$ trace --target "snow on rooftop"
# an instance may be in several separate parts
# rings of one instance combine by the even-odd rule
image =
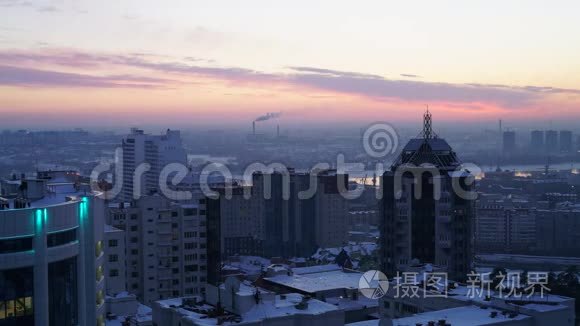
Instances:
[[[304,296],[294,293],[283,295],[276,295],[274,300],[264,300],[258,304],[256,304],[248,311],[241,315],[241,322],[258,322],[262,320],[301,314],[316,315],[338,310],[336,306],[314,299],[308,299],[308,305],[301,309],[297,308],[298,304],[303,301]],[[181,308],[175,308],[180,310],[187,318],[196,322],[203,322],[204,325],[217,325],[217,319],[211,318],[204,314]],[[236,322],[231,322],[227,321],[222,325],[237,324]]]
[[[345,324],[345,326],[379,326],[380,320],[378,319],[373,319],[375,320],[370,320],[358,322],[353,323]]]
[[[489,325],[495,323],[501,323],[510,320],[523,320],[531,318],[531,317],[520,314],[516,316],[504,315],[500,311],[493,309],[485,309],[475,306],[467,306],[463,307],[441,310],[417,314],[412,316],[393,320],[393,326],[404,326],[415,325],[422,322],[425,326],[430,321],[435,321],[444,320],[449,324],[456,326],[468,326]],[[495,317],[492,317],[492,312],[496,312]]]
[[[332,271],[299,275],[278,275],[273,277],[265,278],[265,280],[308,293],[312,293],[337,289],[358,289],[359,281],[362,273],[354,272],[345,272],[341,270]]]
[[[149,321],[152,321],[152,309],[149,307],[142,304],[138,305],[137,313],[133,315],[127,315],[117,316],[113,319],[105,319],[105,326],[122,326],[124,322],[128,317],[137,321],[141,323]]]
[[[373,307],[378,307],[379,303],[379,300],[368,298],[362,295],[359,295],[356,300],[346,297],[330,297],[325,299],[325,302],[332,304],[336,306],[341,310],[347,311],[354,310],[358,310],[362,308]]]
[[[302,275],[307,274],[324,272],[333,271],[338,271],[342,270],[342,268],[336,264],[328,264],[326,265],[317,265],[313,266],[296,268],[292,268],[292,272],[296,275]]]
[[[233,258],[236,260],[227,262],[225,266],[230,267],[228,268],[238,269],[247,273],[260,273],[264,267],[264,269],[271,265],[271,261],[268,259],[256,256],[238,256]]]

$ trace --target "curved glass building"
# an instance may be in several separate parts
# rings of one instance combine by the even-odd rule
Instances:
[[[65,326],[70,325],[104,325],[104,283],[102,242],[103,234],[104,203],[96,194],[88,191],[88,185],[61,181],[50,179],[32,179],[12,181],[18,184],[16,193],[8,194],[3,191],[0,203],[0,326],[51,325]]]

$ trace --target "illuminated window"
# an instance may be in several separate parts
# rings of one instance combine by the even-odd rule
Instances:
[[[25,305],[24,298],[18,298],[14,300],[15,304],[14,310],[15,312],[15,316],[24,316],[25,314]]]
[[[14,307],[14,301],[12,300],[7,300],[6,303],[6,316],[7,318],[11,318],[15,316]]]
[[[32,315],[33,313],[33,302],[32,297],[26,297],[24,301],[25,302],[26,314],[28,315]]]
[[[102,251],[103,248],[101,247],[103,246],[102,241],[98,241],[95,246],[95,253],[96,257],[99,257],[101,255]]]

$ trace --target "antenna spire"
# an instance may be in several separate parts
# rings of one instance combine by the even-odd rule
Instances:
[[[426,140],[430,139],[433,137],[432,126],[432,117],[427,104],[427,108],[424,117],[423,135]]]

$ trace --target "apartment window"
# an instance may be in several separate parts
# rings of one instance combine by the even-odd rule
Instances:
[[[189,243],[184,243],[184,249],[193,249],[197,248],[197,244],[193,242],[187,242]]]
[[[186,265],[184,268],[185,272],[194,272],[198,271],[198,265]]]
[[[137,283],[133,283],[132,285],[132,289],[138,289],[139,285]]]
[[[185,256],[185,260],[187,261],[196,260],[197,258],[197,254],[188,254],[186,255]]]
[[[190,232],[185,232],[184,235],[185,238],[192,238],[197,237],[197,232],[193,231],[188,231]]]
[[[197,214],[197,209],[193,208],[187,208],[189,209],[184,209],[183,214],[186,216],[193,216]]]
[[[117,262],[118,260],[118,255],[109,255],[108,260],[110,262]]]
[[[179,280],[177,279],[173,279],[172,282],[173,285],[178,285],[179,284]]]
[[[110,247],[117,247],[118,245],[118,240],[114,239],[112,239],[108,241],[109,248]]]
[[[138,249],[132,249],[131,252],[132,255],[138,255]]]
[[[185,294],[188,295],[194,294],[193,293],[193,288],[186,288],[185,290]]]
[[[200,238],[205,238],[206,236],[206,232],[200,232]]]
[[[172,228],[178,228],[178,223],[172,223]]]
[[[179,268],[173,268],[172,271],[173,274],[178,274],[179,272]]]
[[[138,230],[138,226],[136,225],[134,225],[130,227],[130,230],[133,231],[137,231]]]
[[[115,277],[119,276],[119,271],[116,269],[111,269],[109,272],[109,276],[111,277]]]
[[[138,242],[138,238],[136,237],[132,237],[130,240],[131,243],[137,243]]]
[[[131,278],[132,277],[136,278],[139,277],[139,273],[137,272],[132,272],[131,274]]]
[[[172,262],[178,262],[179,260],[177,256],[173,256],[172,258]]]

